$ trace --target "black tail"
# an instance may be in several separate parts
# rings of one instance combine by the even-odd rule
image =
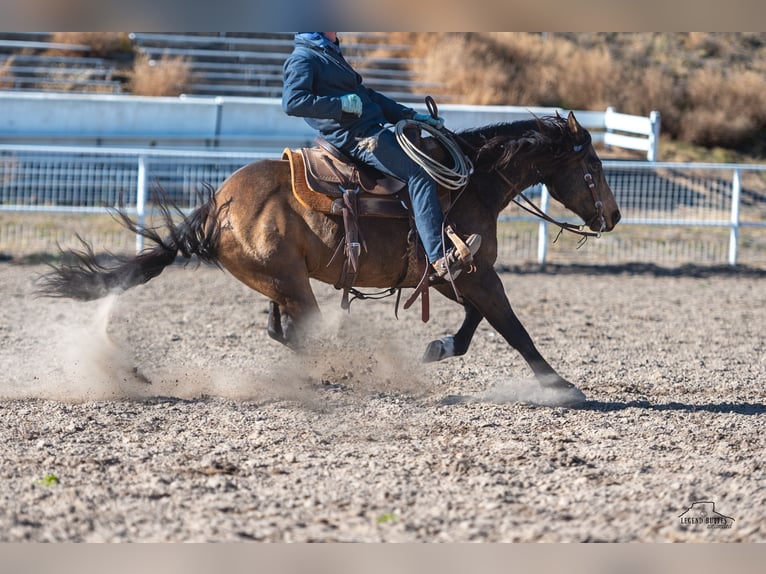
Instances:
[[[116,216],[126,228],[155,244],[134,257],[113,257],[114,261],[108,264],[101,264],[90,245],[80,238],[83,245],[83,250],[69,250],[62,252],[63,258],[72,262],[55,267],[38,281],[38,295],[91,301],[113,293],[118,293],[147,282],[158,275],[175,260],[179,253],[188,260],[195,254],[200,261],[218,265],[217,248],[221,230],[218,215],[220,210],[228,208],[228,203],[218,207],[213,189],[208,187],[204,203],[178,224],[173,224],[174,214],[183,214],[162,192],[155,192],[155,203],[161,212],[163,224],[157,227],[141,227],[122,211],[117,211]]]

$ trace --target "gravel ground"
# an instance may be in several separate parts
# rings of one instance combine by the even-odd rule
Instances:
[[[514,308],[550,363],[585,392],[589,400],[580,408],[547,407],[522,359],[487,325],[482,323],[467,356],[429,365],[418,363],[427,341],[455,331],[463,317],[459,307],[432,297],[432,320],[424,326],[415,307],[393,318],[393,300],[354,302],[350,316],[338,311],[339,292],[317,284],[326,326],[313,354],[298,358],[266,336],[266,300],[218,269],[170,267],[162,276],[113,300],[85,303],[32,298],[33,280],[44,266],[0,264],[0,501],[0,541],[764,541],[766,416],[764,396],[766,299],[762,273],[659,273],[641,269],[531,271],[520,269],[502,275]],[[728,528],[709,528],[703,519],[682,525],[680,516],[712,517],[712,502]]]

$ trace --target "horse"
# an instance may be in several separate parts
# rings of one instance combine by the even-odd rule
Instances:
[[[235,171],[215,190],[211,189],[206,201],[177,224],[167,201],[157,200],[165,216],[162,226],[143,229],[122,213],[121,220],[132,231],[141,233],[154,244],[135,256],[123,257],[108,264],[99,263],[92,248],[69,251],[69,259],[43,276],[39,290],[45,296],[90,300],[146,283],[181,256],[217,265],[270,300],[269,336],[299,352],[311,331],[311,322],[322,316],[310,284],[310,278],[334,285],[342,271],[343,261],[334,255],[345,234],[341,216],[319,213],[299,203],[292,192],[288,161],[272,159],[253,162]],[[566,118],[554,115],[470,129],[454,134],[463,153],[470,159],[474,170],[461,193],[453,192],[449,220],[456,229],[482,235],[483,241],[473,261],[473,271],[460,274],[454,281],[432,285],[435,290],[463,306],[465,314],[461,327],[452,335],[428,343],[422,361],[432,362],[466,354],[479,323],[484,319],[524,358],[540,385],[569,393],[575,403],[586,397],[545,360],[513,310],[494,265],[497,257],[497,223],[499,215],[524,188],[543,183],[552,197],[581,218],[589,229],[596,233],[611,231],[622,217],[589,134],[571,112]],[[368,251],[360,257],[354,288],[415,288],[421,276],[412,257],[402,256],[411,251],[410,224],[406,219],[365,218],[361,224]]]

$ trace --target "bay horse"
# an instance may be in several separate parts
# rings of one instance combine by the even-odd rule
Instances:
[[[200,261],[217,264],[270,301],[269,335],[288,346],[298,350],[319,310],[309,279],[334,284],[339,278],[343,261],[333,256],[344,235],[342,217],[311,211],[294,198],[287,160],[261,160],[245,166],[230,175],[201,206],[176,225],[168,204],[158,201],[166,219],[162,227],[141,229],[125,215],[121,215],[124,225],[152,241],[155,246],[106,266],[98,263],[91,247],[70,253],[73,262],[62,264],[43,277],[39,289],[42,295],[92,300],[148,282],[181,255],[187,259],[196,254]],[[611,231],[620,219],[620,212],[588,133],[570,112],[566,119],[555,115],[467,130],[457,134],[457,141],[475,169],[448,216],[455,229],[482,235],[482,246],[474,258],[475,272],[464,272],[454,281],[466,314],[456,334],[428,343],[423,359],[427,363],[465,354],[483,318],[525,359],[540,385],[568,391],[577,403],[585,397],[544,359],[512,309],[494,265],[497,255],[497,221],[500,213],[522,189],[542,182],[551,196],[580,217],[593,232]],[[413,260],[407,257],[409,222],[404,219],[364,218],[361,224],[369,251],[361,256],[354,286],[365,288],[417,287],[420,275]],[[457,294],[449,282],[433,286],[443,295],[457,301]]]

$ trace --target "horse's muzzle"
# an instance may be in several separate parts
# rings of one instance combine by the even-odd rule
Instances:
[[[608,232],[614,229],[614,228],[621,219],[621,214],[619,209],[615,209],[612,213],[607,216],[606,215],[602,218],[597,215],[594,219],[589,222],[588,226],[593,231],[600,232],[598,231]],[[603,229],[601,227],[603,221]]]
[[[621,219],[621,212],[616,208],[607,221],[607,230],[613,229]]]
[[[619,209],[615,209],[612,213],[612,215],[606,223],[606,224],[610,231],[615,228],[615,226],[619,223],[622,218],[622,214],[621,214]]]

